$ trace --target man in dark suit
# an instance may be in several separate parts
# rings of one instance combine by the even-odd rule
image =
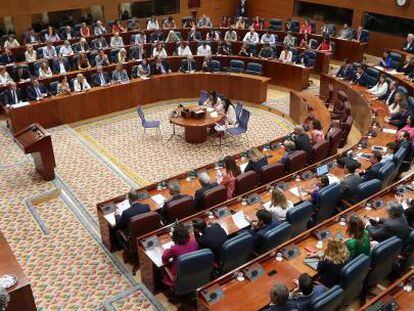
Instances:
[[[178,200],[187,196],[188,195],[181,194],[180,191],[180,186],[178,182],[176,181],[172,181],[167,184],[171,197],[167,200],[165,201],[164,206],[167,204],[169,204],[176,200]]]
[[[207,191],[213,188],[218,186],[218,182],[210,182],[210,178],[208,174],[204,171],[198,174],[198,179],[202,187],[197,190],[196,190],[194,198],[196,208],[199,209],[201,208],[201,203],[202,195]]]
[[[344,170],[346,175],[344,179],[341,181],[340,186],[341,199],[342,199],[349,202],[353,200],[355,196],[357,187],[360,185],[362,181],[362,177],[358,174],[355,173],[356,169],[360,167],[360,163],[356,161],[347,161]]]
[[[367,226],[367,229],[371,236],[373,240],[380,242],[385,240],[391,237],[395,236],[403,240],[403,241],[407,239],[410,233],[410,229],[406,218],[404,214],[404,210],[402,206],[399,202],[391,201],[387,207],[387,211],[389,218],[385,219],[381,218],[377,220],[369,219],[370,225]]]
[[[32,74],[31,76],[30,72],[27,67],[20,66],[16,68],[18,69],[14,71],[14,81],[16,81],[18,83],[25,82],[29,82],[32,78]]]
[[[290,140],[288,140],[283,143],[283,146],[286,152],[282,158],[281,158],[280,162],[285,165],[287,164],[288,160],[296,151],[296,146],[294,142]]]
[[[190,31],[188,32],[187,41],[202,41],[202,37],[201,32],[200,32],[195,28],[197,27],[192,27]]]
[[[34,101],[39,100],[48,96],[48,94],[46,88],[43,84],[38,81],[38,79],[33,79],[32,82],[32,84],[26,88],[26,96],[29,101]]]
[[[362,26],[358,26],[358,27],[354,34],[354,40],[360,42],[368,42],[368,33],[365,31],[364,30]]]
[[[412,34],[408,34],[403,46],[403,50],[407,52],[412,53],[414,52],[414,35]]]
[[[312,159],[312,146],[310,142],[309,136],[305,133],[303,126],[299,125],[298,125],[294,127],[294,136],[293,140],[295,144],[296,148],[296,150],[302,150],[306,152],[307,154],[309,164],[310,163]]]
[[[100,37],[92,41],[93,45],[93,48],[96,50],[100,50],[108,47],[108,44],[104,36],[102,34]]]
[[[373,152],[370,157],[370,161],[372,165],[369,169],[362,173],[363,177],[362,183],[373,179],[378,179],[379,175],[379,171],[383,165],[385,163],[381,163],[382,157],[381,153],[378,151],[373,151]]]
[[[347,59],[346,60],[345,58],[344,63],[340,68],[336,75],[337,77],[342,78],[345,80],[350,80],[352,79],[353,71],[351,62]]]
[[[9,48],[5,48],[3,53],[0,58],[0,63],[4,65],[6,65],[10,64],[15,63],[15,58],[10,49]]]
[[[33,28],[29,28],[27,32],[25,32],[24,37],[24,43],[27,44],[32,44],[39,43],[40,41],[38,34],[36,34]]]
[[[94,86],[104,86],[109,84],[110,82],[109,74],[104,71],[102,66],[96,66],[97,72],[92,75],[91,79]]]
[[[196,62],[194,60],[192,55],[187,55],[187,57],[185,61],[183,60],[181,63],[180,71],[186,73],[188,73],[193,72],[197,70],[196,66]]]
[[[258,251],[261,247],[265,236],[267,232],[275,228],[280,224],[278,220],[272,220],[272,213],[264,209],[261,209],[256,212],[257,221],[252,221],[252,226],[250,230],[250,233],[254,236],[255,240],[255,247]]]
[[[53,73],[58,74],[65,74],[70,71],[70,67],[68,59],[59,55],[58,57],[53,59],[52,62],[52,67]]]
[[[170,71],[170,66],[168,62],[164,60],[159,56],[156,56],[151,71],[154,74],[165,74],[172,73],[171,69]]]
[[[322,285],[317,285],[313,283],[313,279],[306,273],[304,273],[299,276],[298,283],[298,287],[291,292],[292,300],[296,302],[296,306],[298,311],[303,311],[312,310],[311,305],[314,300],[328,290]]]
[[[164,36],[163,32],[159,29],[160,30],[157,30],[150,35],[150,42],[155,43],[164,41]]]
[[[72,29],[71,26],[66,26],[64,30],[62,31],[61,36],[61,40],[68,40],[75,39],[76,37],[75,33]]]
[[[368,84],[367,78],[365,73],[362,67],[360,66],[358,66],[357,69],[354,74],[352,80],[353,83],[356,84],[363,86],[367,86]]]
[[[25,100],[22,91],[16,87],[16,83],[12,82],[9,83],[9,87],[4,93],[4,100],[7,105],[12,105],[16,104]]]
[[[394,79],[391,83],[389,88],[387,92],[384,96],[379,97],[380,100],[384,100],[387,105],[392,105],[394,102],[395,96],[398,91],[398,87],[399,83],[395,80]]]
[[[192,222],[194,234],[196,240],[200,248],[207,248],[211,250],[214,254],[217,262],[219,260],[220,256],[221,249],[224,243],[227,239],[227,233],[218,223],[214,223],[208,226],[204,220],[199,218],[195,218]]]
[[[125,232],[126,233],[128,233],[128,224],[130,219],[137,215],[144,214],[142,213],[150,212],[150,206],[146,204],[142,204],[138,202],[139,198],[138,192],[136,191],[132,191],[127,195],[127,199],[128,199],[130,204],[130,208],[126,209],[121,214],[118,209],[116,210],[115,215],[116,224],[117,228]]]

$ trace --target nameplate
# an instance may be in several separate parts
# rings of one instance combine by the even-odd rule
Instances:
[[[316,230],[315,229],[314,234],[318,240],[322,241],[327,239],[328,238],[332,236],[331,232],[327,229],[322,229],[320,230]]]
[[[281,250],[283,258],[287,259],[285,260],[290,260],[300,255],[300,251],[298,247],[294,244],[291,244],[285,247]]]
[[[213,304],[217,302],[223,298],[224,297],[224,293],[222,289],[221,288],[217,286],[217,287],[210,288],[202,291],[201,294],[204,298],[207,303],[209,304]]]
[[[142,240],[142,244],[145,249],[145,250],[149,250],[159,245],[159,240],[157,236],[152,236]]]
[[[260,196],[256,193],[255,193],[251,195],[246,199],[248,205],[252,205],[256,204],[260,202]]]
[[[220,218],[225,216],[230,215],[230,211],[227,207],[223,206],[225,207],[216,208],[213,212],[213,214],[216,218]]]
[[[277,183],[275,186],[279,188],[283,191],[287,190],[288,189],[288,185],[287,183],[282,181],[282,182]]]
[[[254,264],[244,269],[244,274],[248,280],[252,281],[253,282],[260,278],[264,273],[264,271],[263,267],[259,264]]]

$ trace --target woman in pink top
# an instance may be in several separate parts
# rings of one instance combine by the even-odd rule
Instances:
[[[162,256],[162,262],[164,263],[165,267],[169,269],[170,273],[165,273],[163,279],[163,283],[173,288],[177,270],[177,261],[179,256],[188,253],[198,250],[198,245],[195,239],[190,237],[189,231],[185,225],[181,223],[178,223],[173,226],[172,238],[174,245],[169,248],[165,250]]]
[[[411,116],[410,115],[407,119],[407,123],[403,128],[398,131],[397,136],[399,137],[400,133],[402,135],[403,132],[405,131],[409,133],[411,140],[413,140],[414,138],[414,124],[413,120]]]
[[[311,144],[313,145],[317,143],[325,141],[324,140],[324,134],[322,130],[322,126],[319,120],[315,119],[311,122],[309,136]]]
[[[308,19],[306,19],[304,23],[301,24],[300,29],[300,33],[303,34],[311,34],[312,30],[311,24],[310,23]]]
[[[235,160],[230,156],[226,156],[224,159],[224,167],[218,173],[217,179],[218,183],[226,187],[227,191],[227,197],[228,199],[232,198],[234,193],[235,187],[235,177],[239,176],[241,173],[240,167],[236,164]]]

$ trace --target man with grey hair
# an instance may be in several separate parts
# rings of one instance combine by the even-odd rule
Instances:
[[[167,186],[169,190],[169,192],[171,196],[168,200],[166,200],[164,205],[165,207],[165,204],[169,204],[174,201],[182,198],[186,196],[186,195],[180,193],[180,184],[178,183],[179,182],[175,180],[173,181],[168,182]]]
[[[0,287],[0,311],[5,311],[7,309],[8,303],[10,300],[10,298],[8,294],[4,288],[2,287]]]
[[[312,146],[310,142],[309,136],[306,134],[302,125],[297,125],[294,127],[294,131],[293,140],[295,144],[296,148],[296,150],[302,150],[306,152],[307,154],[309,164],[311,162],[312,154]]]
[[[387,213],[390,218],[369,219],[370,225],[367,226],[367,229],[371,236],[373,240],[380,242],[385,240],[391,237],[395,236],[403,240],[403,241],[407,239],[410,233],[410,229],[406,218],[404,214],[404,210],[402,206],[399,202],[393,201],[388,204],[387,209]]]
[[[209,190],[213,188],[218,186],[218,183],[216,182],[211,183],[210,181],[210,177],[207,172],[203,171],[199,173],[198,174],[198,179],[201,185],[201,189],[200,187],[195,193],[195,197],[194,198],[195,202],[195,206],[198,210],[202,208],[202,198],[204,193]]]
[[[273,287],[270,292],[270,297],[272,304],[272,306],[264,310],[267,311],[277,311],[281,310],[288,311],[294,311],[298,310],[295,302],[291,300],[289,300],[289,291],[286,285],[283,285],[285,284],[277,282]]]
[[[286,153],[284,155],[281,159],[280,162],[285,165],[286,165],[290,156],[296,152],[296,146],[294,142],[290,140],[286,140],[283,144],[284,148]]]

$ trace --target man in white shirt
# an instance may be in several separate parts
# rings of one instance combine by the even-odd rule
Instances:
[[[110,44],[111,47],[114,48],[119,48],[124,47],[123,39],[122,38],[119,34],[120,33],[115,33],[113,37],[111,37]]]
[[[59,55],[63,57],[66,57],[74,55],[74,52],[68,40],[65,40],[63,45],[60,47],[59,51]]]
[[[146,43],[146,35],[141,32],[139,32],[133,36],[133,42],[131,42],[131,44],[136,45],[142,45]]]
[[[94,34],[95,36],[99,36],[105,34],[106,32],[106,30],[104,26],[103,26],[101,21],[99,20],[98,20],[95,25],[94,30]]]
[[[157,30],[159,29],[159,25],[158,21],[155,16],[151,16],[151,17],[148,21],[147,26],[147,30]]]
[[[292,62],[292,57],[293,55],[288,46],[284,46],[284,47],[278,59],[284,63]]]
[[[211,49],[210,45],[206,45],[208,44],[204,41],[197,49],[197,55],[202,56],[212,55],[211,54]]]
[[[268,43],[271,45],[275,45],[276,44],[276,40],[274,34],[271,34],[268,30],[266,33],[262,35],[260,42],[263,44]]]
[[[234,29],[234,26],[231,26],[231,29],[227,30],[225,34],[224,40],[228,42],[232,42],[237,41],[237,33]]]
[[[76,79],[74,81],[74,91],[77,92],[81,92],[86,91],[90,89],[91,89],[91,87],[87,81],[84,77],[83,74],[78,74]]]
[[[249,32],[247,32],[243,40],[245,42],[249,44],[257,44],[259,41],[259,37],[257,33],[254,29],[255,28],[251,27]]]
[[[168,56],[166,51],[162,43],[157,43],[153,50],[152,57],[160,56],[162,58],[166,58]]]
[[[47,59],[51,59],[56,57],[57,55],[55,47],[54,47],[50,41],[47,41],[47,45],[44,47],[43,48],[43,58]]]
[[[186,41],[182,41],[180,45],[177,49],[177,55],[180,56],[185,56],[192,55],[192,53]]]

